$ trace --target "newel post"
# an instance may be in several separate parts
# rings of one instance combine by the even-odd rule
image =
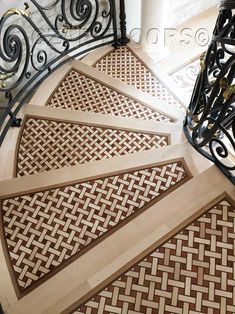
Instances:
[[[125,46],[129,41],[129,39],[127,37],[126,17],[126,11],[125,4],[125,0],[120,0],[120,24],[121,36],[119,41],[120,45]]]

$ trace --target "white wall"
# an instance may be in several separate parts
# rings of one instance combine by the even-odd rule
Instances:
[[[170,4],[171,10],[169,13],[169,20],[168,18],[169,27],[175,27],[185,22],[185,21],[211,7],[212,6],[220,3],[220,0],[184,0],[178,1],[174,0],[170,0]]]
[[[159,18],[159,12],[157,12],[157,2],[159,2],[160,10],[166,2],[166,0],[151,0],[154,2],[143,0],[126,0],[127,26],[127,31],[129,36],[131,40],[144,46],[146,37],[145,34],[148,34],[148,31],[152,28],[158,28],[158,26],[150,26],[153,25],[157,25],[160,17],[161,20],[162,12]],[[164,20],[163,28],[177,28],[188,20],[208,9],[213,6],[218,5],[219,7],[220,0],[179,0],[181,1],[173,0],[169,0],[169,8],[165,11],[167,11],[167,16]],[[153,39],[148,36],[149,42],[155,42],[157,37],[159,43],[162,41],[160,37],[163,32],[157,33],[152,32]],[[143,15],[144,14],[147,16],[142,17],[142,21],[146,24],[141,25],[141,10]],[[147,49],[151,49],[148,45]],[[198,27],[202,27],[199,24]],[[137,29],[134,32],[133,29]],[[142,36],[140,35],[142,30]],[[154,49],[155,51],[156,47],[155,45]],[[147,5],[149,2],[150,6]]]
[[[140,35],[140,31],[136,30],[137,31],[133,32],[134,29],[140,29],[141,27],[141,0],[126,0],[126,5],[127,23],[127,33],[132,35],[133,37],[134,35],[134,39],[138,41],[139,35]]]
[[[170,10],[168,15],[169,17],[167,21],[167,27],[175,27],[185,22],[185,21],[207,9],[214,5],[218,4],[221,0],[179,0],[181,1],[174,0],[170,0]],[[127,22],[127,29],[129,35],[134,28],[141,28],[141,4],[141,0],[126,0]],[[142,1],[144,6],[145,0]]]

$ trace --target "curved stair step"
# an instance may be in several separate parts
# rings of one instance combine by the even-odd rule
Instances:
[[[126,117],[153,121],[172,122],[182,121],[184,117],[180,110],[174,109],[166,103],[148,95],[99,71],[85,64],[80,61],[74,60],[56,72],[44,82],[41,85],[33,97],[30,102],[35,105],[43,105],[55,108],[68,109],[72,110],[90,112],[121,117]]]
[[[111,295],[116,283],[116,279],[121,277],[124,287],[126,283],[125,278],[129,278],[131,272],[125,273],[130,269],[136,272],[151,263],[158,253],[151,255],[153,251],[165,254],[164,262],[166,263],[175,254],[169,253],[169,246],[176,241],[186,241],[187,232],[197,232],[196,227],[200,222],[201,249],[208,245],[206,235],[209,228],[205,230],[205,222],[208,227],[212,207],[213,215],[218,215],[217,220],[213,218],[212,232],[217,225],[224,226],[212,235],[220,237],[219,233],[226,228],[233,230],[231,223],[225,223],[231,218],[234,223],[234,215],[235,187],[220,172],[215,166],[207,170],[186,182],[178,188],[152,204],[143,212],[101,241],[50,279],[9,307],[6,313],[38,313],[51,314],[77,312],[86,313],[94,306],[102,306],[101,297],[105,306],[108,302],[108,295],[102,290],[108,287]],[[27,194],[27,201],[33,200],[38,192],[42,198],[49,188],[60,189],[61,182],[65,190],[67,185],[76,184],[98,179],[100,175],[107,177],[124,175],[127,170],[138,173],[138,167],[147,169],[164,166],[155,161],[155,154],[153,150],[119,158],[114,158],[108,161],[99,161],[99,168],[93,164],[89,168],[85,165],[52,171],[49,178],[44,173],[31,176],[35,179],[30,181],[30,177],[19,178],[0,184],[0,197],[4,206],[11,212],[24,195]],[[175,157],[184,156],[185,165],[192,167],[192,161],[188,163],[190,147],[186,144],[164,148],[167,152],[162,160],[166,161],[167,157],[176,162]],[[10,275],[5,273],[1,285],[8,285],[11,281]],[[189,269],[186,275],[190,276],[190,272],[195,274],[195,269]],[[200,258],[207,256],[202,249]],[[121,303],[117,303],[116,310],[118,312]],[[202,270],[204,266],[200,264],[197,269]],[[224,250],[228,249],[227,245],[224,240]],[[221,207],[221,200],[226,199],[228,203],[223,202]],[[165,267],[165,274],[171,266]],[[147,265],[144,260],[147,255],[148,261]],[[184,253],[192,255],[191,250]],[[184,256],[178,261],[183,263]],[[97,295],[94,302],[91,302],[95,295]],[[159,279],[164,277],[157,273]],[[232,206],[233,208],[232,217],[230,214]],[[198,217],[204,217],[199,222]],[[140,280],[144,275],[142,270]],[[13,205],[8,207],[9,201]],[[168,296],[162,292],[164,298]],[[217,255],[210,258],[219,258]],[[160,287],[160,292],[165,289]],[[143,300],[141,295],[138,300]],[[115,284],[109,284],[115,280]],[[228,230],[227,235],[231,235]]]
[[[183,137],[182,133],[177,124],[139,120],[135,119],[112,117],[111,115],[108,120],[105,115],[80,112],[75,112],[56,109],[48,107],[43,108],[29,104],[25,108],[25,115],[18,141],[16,152],[15,168],[14,175],[19,176],[30,175],[42,172],[94,161],[115,157],[167,146],[185,141]]]
[[[38,173],[31,176],[25,176],[3,181],[0,181],[0,197],[4,195],[6,196],[14,194],[25,193],[30,190],[31,192],[40,189],[45,189],[51,186],[62,185],[65,183],[77,182],[77,178],[81,176],[88,181],[89,180],[94,177],[103,175],[108,176],[131,169],[134,170],[140,166],[147,167],[152,164],[164,164],[170,161],[178,160],[183,158],[190,172],[193,176],[197,176],[208,169],[212,165],[208,162],[204,162],[204,158],[192,148],[190,144],[186,143],[182,143],[180,144],[172,145],[164,147],[122,156],[114,157],[107,160],[103,160],[87,164],[81,164],[74,166],[53,170],[48,172]],[[92,176],[88,175],[92,172]],[[34,178],[37,178],[35,182]]]
[[[221,310],[225,313],[234,313],[235,309],[234,296],[234,282],[228,278],[232,278],[234,272],[232,264],[228,262],[234,259],[233,251],[231,243],[234,239],[232,231],[235,226],[234,222],[235,210],[235,199],[231,199],[228,195],[223,195],[216,199],[194,217],[188,226],[184,226],[176,235],[170,236],[164,244],[155,246],[154,250],[136,263],[129,265],[129,270],[116,275],[116,279],[102,290],[87,299],[83,304],[75,305],[69,308],[69,312],[75,314],[87,314],[92,312],[101,313],[109,312],[114,313],[182,313],[182,308],[185,313],[214,313]],[[208,301],[208,294],[211,299]],[[224,278],[223,282],[220,277]]]
[[[92,66],[105,73],[154,97],[178,109],[184,110],[189,106],[183,93],[170,76],[166,74],[162,71],[160,66],[155,63],[144,51],[144,50],[136,45],[129,43],[128,45],[117,49],[110,47],[103,47],[91,53],[86,57],[84,57],[82,61],[87,64]]]
[[[80,180],[73,184],[59,186],[42,191],[41,189],[36,192],[23,194],[4,199],[1,209],[5,239],[5,248],[10,257],[9,264],[14,275],[15,288],[18,296],[22,297],[60,271],[70,263],[84,254],[106,237],[132,220],[169,193],[189,180],[191,175],[183,159],[169,161],[165,164],[155,164],[150,167],[139,167],[138,169],[107,177],[102,176],[88,181]]]

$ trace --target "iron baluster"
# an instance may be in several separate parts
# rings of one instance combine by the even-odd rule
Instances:
[[[130,40],[127,37],[127,32],[126,13],[125,4],[125,0],[120,0],[120,26],[121,36],[119,42],[121,46],[125,46]]]
[[[235,7],[235,0],[225,0],[221,2],[219,14],[213,34],[212,40],[206,53],[203,54],[200,60],[201,71],[198,76],[186,116],[184,127],[185,135],[196,150],[218,166],[221,171],[235,184],[235,82],[235,18],[233,10]]]

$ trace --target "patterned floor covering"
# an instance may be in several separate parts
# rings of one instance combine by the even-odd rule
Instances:
[[[234,270],[235,260],[234,254],[235,250],[235,205],[224,199],[209,210],[201,217],[187,227],[137,264],[115,281],[76,310],[73,314],[102,314],[118,313],[123,314],[167,314],[173,313],[184,314],[197,314],[201,313],[210,314],[230,314],[235,313],[235,274]]]
[[[47,106],[58,108],[88,112],[99,113],[109,115],[157,121],[164,122],[174,122],[174,120],[156,111],[156,110],[146,106],[102,84],[82,74],[75,70],[71,70],[65,77],[48,101]]]
[[[1,212],[3,224],[3,230],[5,237],[5,249],[9,258],[8,262],[15,281],[15,286],[19,296],[23,296],[78,257],[103,238],[108,233],[128,222],[163,197],[189,180],[191,177],[183,161],[179,160],[167,164],[146,169],[141,168],[135,171],[108,177],[56,188],[51,190],[41,191],[26,195],[22,195],[1,201]]]
[[[182,107],[172,94],[167,90],[164,86],[151,72],[143,63],[140,59],[136,57],[129,47],[121,47],[118,49],[114,50],[108,54],[96,63],[95,66],[97,69],[121,81],[153,96],[156,97],[170,105],[171,105],[177,108],[182,108]]]
[[[170,141],[168,136],[150,133],[133,132],[114,128],[104,128],[86,125],[55,121],[28,117],[23,126],[18,149],[16,175],[21,176],[30,175],[55,169],[59,169],[63,167],[76,165],[108,158],[144,151],[169,145]]]

